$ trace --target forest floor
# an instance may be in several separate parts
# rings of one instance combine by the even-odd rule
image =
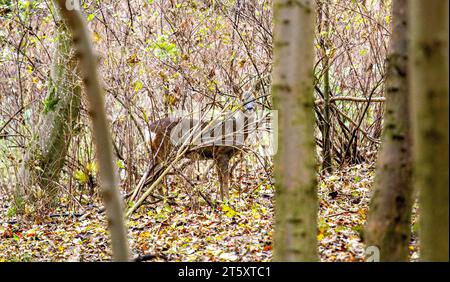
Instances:
[[[274,188],[268,182],[264,174],[234,180],[235,186],[240,185],[242,192],[241,196],[235,188],[230,203],[213,209],[202,199],[198,199],[199,207],[194,209],[190,197],[180,191],[175,200],[176,204],[166,201],[144,206],[137,210],[127,222],[130,247],[133,258],[147,254],[155,261],[270,261],[272,257],[272,244],[274,209]],[[77,216],[46,217],[32,220],[15,219],[7,216],[10,207],[6,200],[0,196],[0,261],[109,261],[111,257],[105,214],[98,211],[101,203]],[[319,200],[320,206],[318,227],[319,254],[322,261],[364,261],[365,249],[361,237],[367,214],[374,174],[374,165],[363,164],[341,169],[319,180]],[[418,254],[415,229],[417,209],[415,204],[412,225],[413,234],[410,249],[412,261],[417,260]],[[68,212],[62,208],[54,214]]]

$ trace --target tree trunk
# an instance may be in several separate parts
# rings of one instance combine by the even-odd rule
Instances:
[[[32,149],[25,157],[24,175],[25,187],[29,187],[34,184],[37,185],[46,192],[49,199],[54,204],[58,190],[58,182],[61,171],[64,165],[65,159],[74,131],[79,116],[81,101],[81,91],[78,68],[73,48],[71,46],[71,40],[69,32],[63,22],[59,21],[57,24],[57,35],[50,77],[48,83],[48,93],[43,103],[44,107],[40,119],[38,127],[37,138],[30,146]]]
[[[392,36],[389,54],[387,58],[386,91],[386,104],[382,147],[379,156],[376,177],[365,236],[367,246],[377,246],[380,250],[380,260],[385,261],[409,261],[409,247],[411,228],[412,186],[411,139],[409,113],[409,89],[408,85],[409,77],[407,65],[408,61],[408,9],[409,0],[397,0],[393,2],[392,23]]]
[[[411,4],[411,57],[410,68],[411,74],[412,108],[414,173],[415,185],[419,192],[420,220],[420,247],[421,261],[449,261],[449,255],[449,131],[449,94],[448,90],[449,82],[448,32],[449,20],[448,15],[449,1],[437,0],[413,0]]]
[[[80,12],[75,9],[69,9],[66,5],[66,0],[55,0],[68,26],[72,33],[73,42],[77,51],[80,68],[85,86],[89,103],[89,112],[92,122],[95,145],[99,167],[100,186],[102,187],[102,195],[106,209],[111,237],[113,256],[114,261],[127,261],[129,257],[129,253],[123,214],[122,200],[118,188],[118,183],[112,153],[112,143],[105,111],[103,87],[101,87],[97,71],[97,59],[94,53],[90,38],[90,34]]]
[[[274,246],[274,261],[317,261],[317,214],[318,210],[315,165],[314,112],[313,84],[314,36],[315,12],[313,1],[298,1],[280,0],[274,2],[274,48],[273,93],[275,106],[279,111],[279,142],[278,153],[275,159],[276,187],[276,216]]]
[[[331,43],[329,38],[330,36],[328,32],[330,31],[329,24],[329,2],[321,2],[321,23],[319,23],[320,32],[319,33],[321,37],[320,42],[323,59],[322,58],[323,74],[324,91],[323,89],[324,100],[323,107],[324,105],[324,110],[323,114],[324,120],[322,128],[322,134],[323,158],[322,169],[328,173],[332,173],[332,153],[330,133],[331,125],[330,109],[331,105],[330,100],[330,48]]]

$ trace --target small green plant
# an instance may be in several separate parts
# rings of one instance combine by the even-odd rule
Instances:
[[[44,114],[46,114],[50,112],[50,111],[54,111],[55,108],[59,101],[59,98],[56,98],[52,96],[54,95],[50,95],[49,97],[45,99],[43,103],[44,103]]]
[[[7,217],[11,218],[12,217],[16,216],[17,214],[17,210],[16,206],[12,206],[8,209],[7,213]]]
[[[25,202],[23,196],[19,193],[14,193],[14,202],[10,209],[8,211],[8,216],[14,216],[18,214],[22,214],[25,210]]]

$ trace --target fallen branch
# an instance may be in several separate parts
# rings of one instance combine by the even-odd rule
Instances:
[[[336,97],[331,97],[329,101],[332,102],[339,101],[343,101],[362,102],[385,102],[385,97],[378,97],[369,99],[361,97],[343,96],[338,96]],[[316,105],[320,105],[324,103],[324,100],[322,99],[318,99],[314,101]]]
[[[138,257],[134,259],[134,262],[142,262],[151,260],[157,258],[161,258],[165,261],[168,261],[168,259],[166,255],[162,254],[158,254],[150,253],[151,254],[146,254]]]
[[[134,201],[144,186],[145,182],[146,182],[147,178],[153,167],[153,161],[151,161],[145,171],[137,186],[132,195],[130,201]]]

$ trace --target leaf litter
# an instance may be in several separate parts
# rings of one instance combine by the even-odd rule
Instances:
[[[271,261],[273,248],[273,234],[275,190],[264,175],[260,174],[240,181],[242,193],[234,189],[229,203],[211,207],[200,197],[195,199],[182,192],[177,194],[173,184],[170,194],[176,195],[175,204],[171,201],[161,201],[155,204],[142,205],[127,221],[129,243],[132,259],[150,254],[151,261],[232,261],[236,262],[257,261]],[[7,217],[9,205],[5,204],[0,207],[0,261],[111,261],[111,251],[105,214],[97,211],[102,207],[99,202],[80,216],[43,217],[32,220],[11,219]],[[333,174],[320,177],[318,188],[319,209],[318,220],[318,249],[321,261],[364,261],[365,245],[361,238],[366,220],[374,175],[374,164],[362,164],[336,170]],[[412,231],[412,240],[410,246],[411,260],[415,261],[418,257],[417,234],[417,203],[413,208]],[[0,199],[3,203],[7,203],[6,199]]]

